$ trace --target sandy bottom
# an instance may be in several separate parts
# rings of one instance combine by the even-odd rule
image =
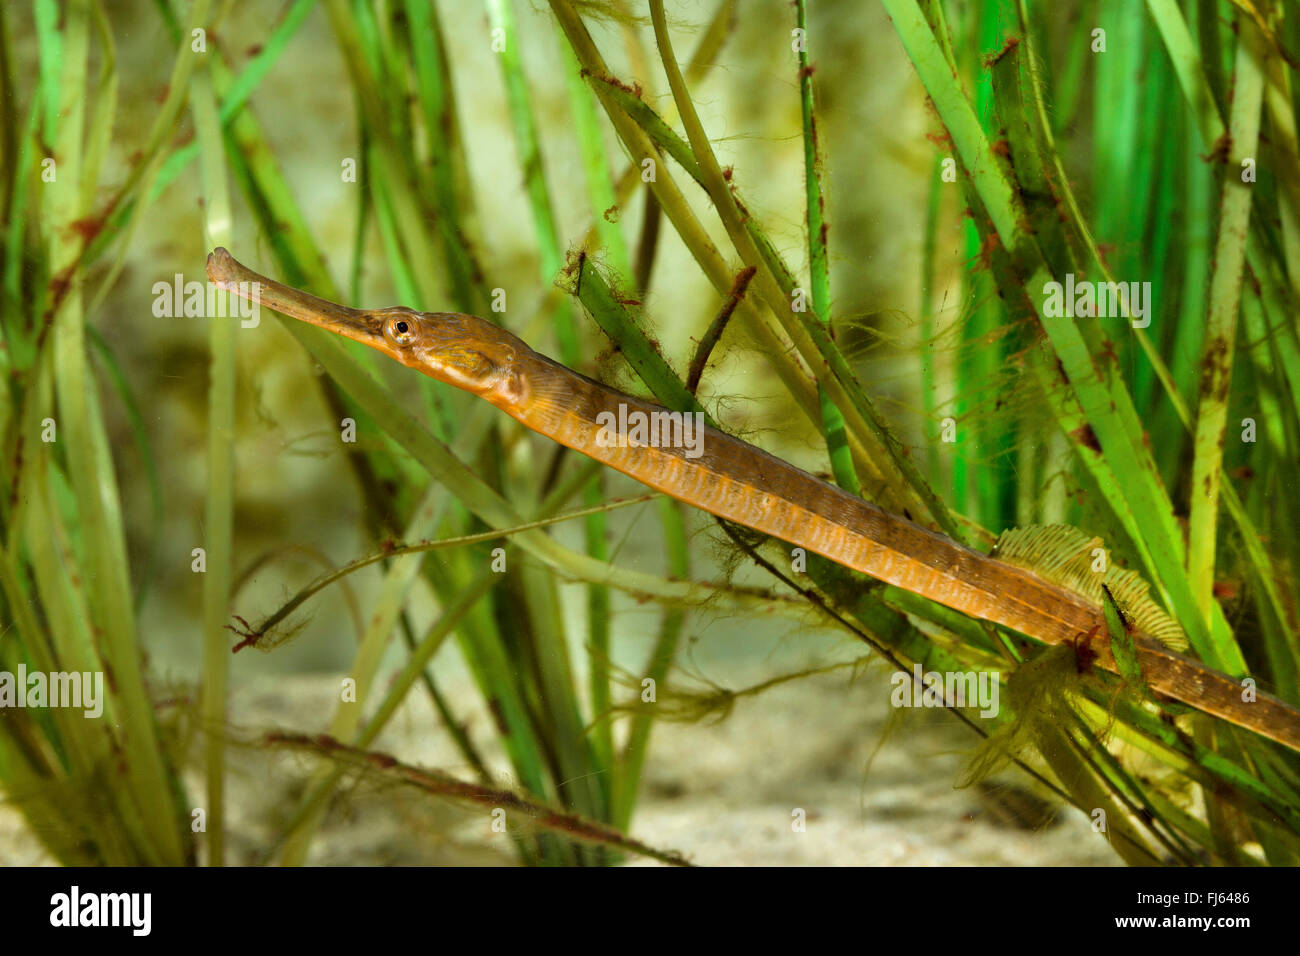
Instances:
[[[1118,865],[1118,859],[1081,813],[1043,802],[1020,779],[1000,778],[996,784],[957,790],[952,785],[973,745],[975,735],[941,712],[914,710],[886,742],[867,772],[865,767],[889,716],[879,673],[852,680],[834,674],[796,682],[739,702],[723,722],[657,726],[633,834],[647,844],[678,851],[701,865]],[[428,797],[409,787],[365,777],[346,782],[334,800],[307,862],[319,865],[498,865],[514,863],[510,839],[492,831],[489,810]],[[274,836],[293,808],[317,762],[310,756],[236,746],[231,752],[229,846],[230,862],[265,863]],[[315,733],[325,729],[337,695],[338,677],[300,676],[251,681],[237,691],[231,707],[247,740],[273,728]],[[413,696],[375,747],[420,765],[434,767],[469,778],[423,696]],[[31,865],[51,862],[12,808],[0,808],[0,864]],[[491,743],[485,714],[469,710],[470,687],[449,687],[450,697],[465,703],[473,738]],[[186,779],[191,796],[203,792],[198,777]]]

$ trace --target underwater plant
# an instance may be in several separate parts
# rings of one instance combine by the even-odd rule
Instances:
[[[0,678],[0,784],[52,856],[66,863],[225,863],[233,750],[310,753],[314,769],[257,859],[305,863],[343,780],[385,778],[527,824],[502,827],[526,864],[605,864],[637,855],[683,864],[683,855],[630,837],[655,721],[725,717],[737,699],[862,662],[816,665],[737,691],[693,687],[678,658],[689,621],[717,613],[831,629],[888,670],[895,707],[940,706],[973,730],[964,786],[1017,766],[1040,792],[1077,807],[1128,864],[1300,863],[1300,621],[1295,488],[1300,487],[1300,154],[1293,83],[1297,29],[1280,4],[1160,0],[881,0],[916,103],[917,254],[903,318],[870,308],[858,276],[871,229],[841,211],[843,175],[868,161],[825,130],[853,122],[851,56],[827,54],[859,3],[715,4],[702,24],[670,18],[662,0],[551,0],[545,10],[486,0],[473,18],[429,0],[294,0],[247,45],[236,5],[158,1],[147,8],[176,54],[166,90],[129,155],[118,149],[121,12],[94,0],[36,0],[30,23],[0,9],[3,264],[0,545],[0,675],[76,676],[85,708],[57,707]],[[111,309],[155,203],[187,181],[200,200],[185,247],[152,282],[153,316],[201,318],[202,522],[186,558],[192,620],[170,626],[202,638],[201,676],[193,693],[166,689],[151,666],[149,599],[177,581],[164,450],[129,345],[110,331]],[[314,580],[276,579],[287,595],[268,611],[250,597],[285,552],[257,555],[240,512],[249,473],[276,475],[284,461],[249,466],[247,419],[263,413],[239,354],[258,327],[284,329],[319,368],[332,476],[347,480],[361,545]],[[342,690],[322,734],[248,733],[229,708],[233,664],[318,630],[317,602],[372,574]],[[294,107],[271,96],[277,66],[312,28],[331,35],[346,68],[355,134],[322,161],[356,212],[345,228],[318,226],[302,183],[308,162],[278,153],[274,128]],[[760,134],[798,146],[786,193],[724,160],[737,133],[758,128],[759,103],[728,115],[701,93],[736,46],[789,93]],[[424,694],[464,771],[422,770],[376,743],[405,700]],[[501,756],[487,755],[439,672],[453,643],[478,692]],[[490,62],[509,139],[486,142],[464,101]],[[767,449],[754,420],[795,422],[817,445],[806,471]],[[528,220],[491,221],[484,169],[504,155]],[[661,609],[637,662],[620,646],[620,611],[635,602]],[[627,514],[653,519],[657,569],[623,559]],[[700,303],[674,327],[665,307],[687,283]],[[776,396],[757,402],[721,373],[735,367]],[[403,307],[372,308],[376,270]],[[715,576],[693,542],[707,537],[725,556]],[[499,240],[507,230],[529,250],[521,267]],[[345,283],[326,267],[350,246]]]

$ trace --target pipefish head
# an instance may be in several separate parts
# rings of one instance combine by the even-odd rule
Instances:
[[[518,401],[523,388],[518,359],[528,351],[522,341],[504,329],[475,316],[458,313],[422,313],[403,307],[366,311],[368,344],[393,358],[430,376],[490,400]]]
[[[532,351],[514,335],[478,317],[457,313],[423,313],[404,307],[359,309],[337,304],[275,281],[242,265],[226,249],[218,247],[208,256],[205,270],[213,284],[281,313],[357,341],[426,374],[504,406],[522,401],[524,390],[523,361]]]

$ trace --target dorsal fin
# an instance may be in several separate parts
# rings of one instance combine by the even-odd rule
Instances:
[[[1088,536],[1077,528],[1067,525],[1038,525],[1006,530],[1000,536],[991,554],[998,559],[1034,572],[1047,580],[1076,592],[1100,608],[1103,602],[1102,584],[1108,588],[1125,617],[1137,630],[1176,651],[1186,650],[1188,643],[1182,627],[1151,598],[1148,584],[1137,571],[1120,568],[1107,558],[1105,572],[1093,571],[1094,549],[1105,547],[1100,538]]]

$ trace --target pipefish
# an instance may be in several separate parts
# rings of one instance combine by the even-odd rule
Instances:
[[[610,441],[606,421],[667,414],[662,406],[613,390],[536,352],[515,335],[479,317],[457,313],[420,313],[408,308],[357,309],[330,302],[264,277],[239,263],[222,247],[209,254],[206,274],[215,285],[280,312],[364,344],[409,367],[487,400],[532,430],[688,504],[814,552],[840,564],[970,616],[1009,628],[1046,644],[1089,642],[1087,655],[1096,666],[1118,673],[1101,604],[1032,570],[977,551],[865,501],[729,434],[705,425],[700,448]],[[1259,691],[1253,701],[1243,701],[1242,683],[1164,645],[1147,632],[1133,636],[1142,677],[1150,689],[1300,751],[1300,713],[1279,699]]]

